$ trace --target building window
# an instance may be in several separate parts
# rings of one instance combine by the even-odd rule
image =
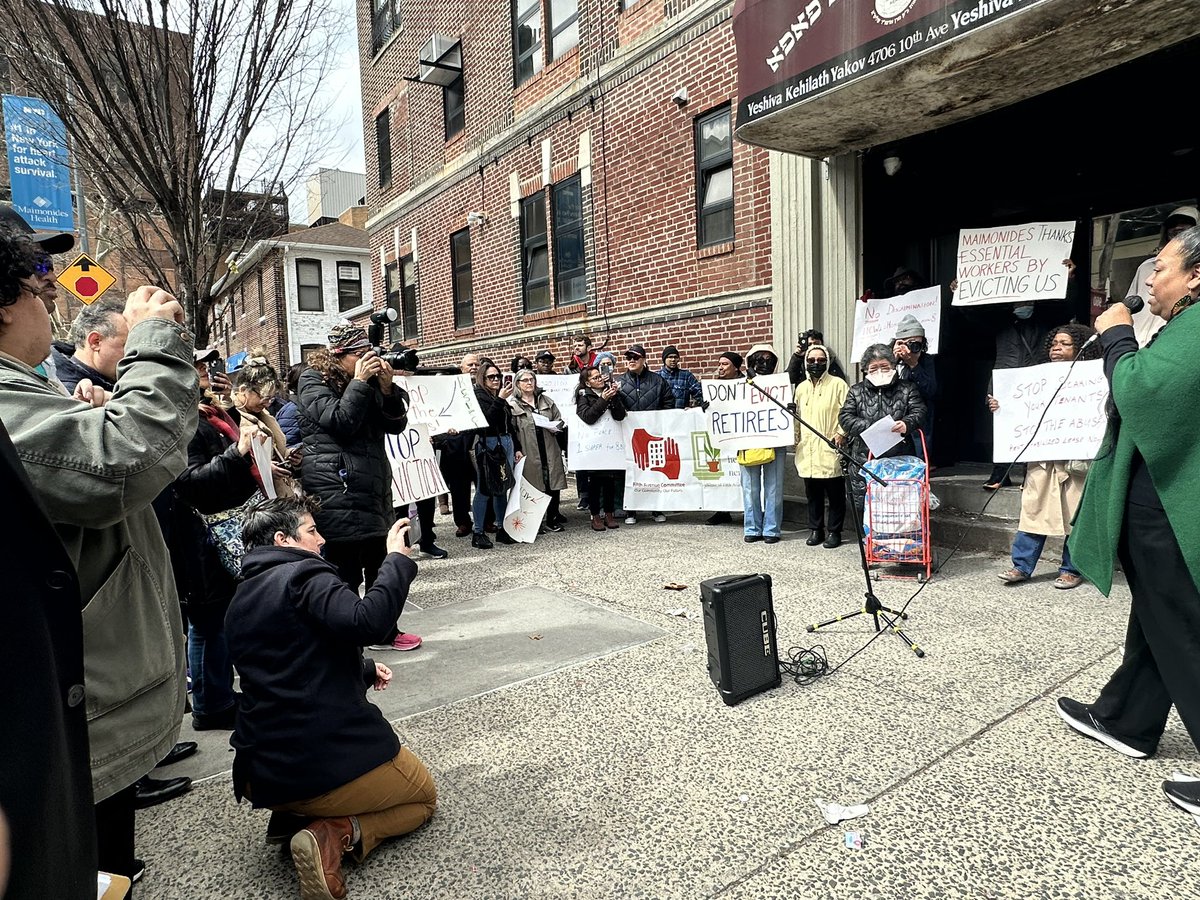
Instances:
[[[360,264],[356,262],[340,261],[336,263],[339,312],[345,312],[356,308],[362,305],[362,295],[361,272]]]
[[[393,334],[399,330],[401,340],[412,340],[418,338],[417,311],[417,289],[414,260],[411,254],[404,256],[399,265],[392,263],[388,264],[385,269],[386,302],[388,306],[396,310],[398,314],[397,324],[392,325]]]
[[[473,326],[473,292],[472,259],[469,229],[463,229],[450,235],[453,277],[454,317],[455,329],[461,329]]]
[[[265,317],[265,305],[264,284],[263,273],[260,268],[257,272],[257,282],[258,302],[259,314],[260,318]]]
[[[542,69],[542,24],[541,0],[514,0],[513,8],[515,84],[520,85]]]
[[[312,259],[298,259],[296,263],[296,269],[298,293],[298,309],[302,311],[314,311],[319,312],[324,310],[322,287],[322,280],[321,261]]]
[[[579,40],[578,0],[513,0],[513,29],[515,84],[519,86],[542,69],[545,64],[562,56],[577,45]],[[543,40],[543,34],[549,32],[550,41]]]
[[[547,237],[546,199],[543,191],[521,201],[521,224],[523,272],[524,310],[526,314],[548,309],[551,305],[549,281],[549,261]]]
[[[586,269],[582,204],[582,193],[580,177],[576,175],[552,187],[554,243],[555,303],[560,306],[586,301]]]
[[[327,349],[325,345],[321,344],[301,344],[301,360],[307,365],[310,356],[314,352]]]
[[[733,155],[731,129],[731,109],[727,106],[697,119],[695,136],[696,150],[696,188],[698,241],[700,246],[707,246],[733,240],[734,231],[733,202]]]
[[[386,108],[376,117],[375,125],[378,177],[378,183],[381,188],[390,184],[392,176],[392,164],[390,134],[390,109]]]
[[[445,139],[449,141],[463,131],[465,124],[465,106],[463,90],[463,77],[460,73],[452,83],[443,89],[443,103]]]
[[[372,0],[372,54],[378,52],[382,46],[400,27],[400,19],[399,0]]]
[[[578,13],[578,0],[549,0],[549,28],[551,35],[550,59],[559,58],[568,51],[578,45],[579,36]]]

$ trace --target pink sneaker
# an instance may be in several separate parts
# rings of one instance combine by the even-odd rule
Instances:
[[[416,634],[400,632],[392,644],[392,648],[398,651],[409,651],[417,649],[422,645],[422,638]]]

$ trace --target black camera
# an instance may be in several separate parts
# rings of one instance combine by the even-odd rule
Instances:
[[[406,348],[400,343],[393,343],[389,349],[384,348],[384,330],[398,320],[399,314],[394,308],[388,307],[371,314],[368,335],[373,351],[385,362],[394,369],[414,373],[420,363],[416,349]]]

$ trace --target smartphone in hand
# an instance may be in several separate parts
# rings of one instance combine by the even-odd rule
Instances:
[[[504,373],[502,376],[502,389],[511,389],[514,387],[515,373]]]

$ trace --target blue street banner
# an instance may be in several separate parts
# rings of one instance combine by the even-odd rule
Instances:
[[[74,222],[65,125],[53,109],[43,99],[3,94],[2,102],[6,144],[13,205],[32,227],[37,230],[74,231]]]

